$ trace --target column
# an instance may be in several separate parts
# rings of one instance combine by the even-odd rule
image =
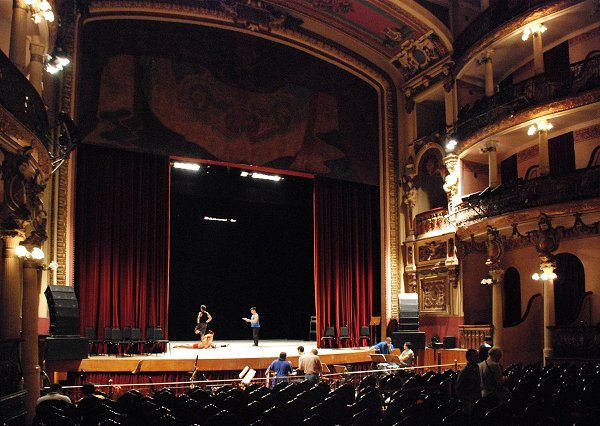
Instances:
[[[503,269],[492,269],[489,271],[493,281],[492,288],[492,321],[494,328],[494,334],[493,338],[494,346],[503,347],[503,312],[504,308],[503,301]]]
[[[22,333],[23,341],[21,348],[21,360],[24,382],[24,388],[28,391],[25,402],[27,413],[27,424],[31,424],[35,412],[36,402],[40,395],[40,375],[41,369],[38,363],[39,352],[38,333],[38,317],[41,286],[41,266],[40,262],[32,259],[27,259],[23,261],[23,316],[22,321],[23,335]]]
[[[494,96],[495,91],[493,70],[492,57],[493,50],[492,49],[486,51],[483,57],[480,61],[480,63],[483,63],[485,68],[484,72],[485,84],[485,94],[488,98]]]
[[[444,97],[445,113],[446,129],[452,129],[458,117],[458,102],[457,95],[456,84],[455,80],[448,80],[444,85]]]
[[[9,339],[19,339],[21,336],[21,330],[22,284],[22,276],[21,261],[15,253],[15,249],[23,239],[22,237],[13,235],[6,235],[2,237],[3,243],[3,262],[2,281],[0,284],[0,340]]]
[[[554,285],[554,279],[550,278],[553,276],[555,265],[550,262],[540,264],[541,269],[549,278],[543,281],[543,296],[544,300],[543,309],[544,324],[543,337],[543,365],[547,365],[547,359],[553,356],[552,338],[551,333],[548,327],[555,325],[555,308]]]
[[[533,49],[534,75],[542,74],[545,72],[544,63],[543,53],[542,38],[542,31],[539,29],[532,31]]]
[[[43,82],[43,70],[45,46],[38,44],[33,44],[33,42],[30,46],[30,61],[29,76],[29,80],[32,85],[36,90],[41,97],[43,88],[42,80]]]
[[[549,156],[548,131],[546,128],[538,129],[539,157],[539,176],[545,176],[550,173]]]
[[[9,53],[9,58],[18,69],[23,73],[24,73],[26,65],[27,53],[26,44],[27,46],[27,31],[29,7],[24,0],[13,0],[13,9]]]
[[[493,188],[498,186],[500,183],[498,177],[497,151],[497,141],[493,140],[489,140],[481,150],[482,153],[487,153],[488,157],[488,171],[489,177],[488,182],[488,186]]]
[[[489,8],[489,0],[480,0],[480,10],[483,11]]]

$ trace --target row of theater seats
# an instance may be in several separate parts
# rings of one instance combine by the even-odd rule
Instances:
[[[88,340],[88,350],[89,354],[105,354],[124,355],[146,353],[156,353],[165,352],[165,346],[168,342],[161,327],[146,327],[144,338],[142,336],[141,328],[131,327],[126,327],[122,329],[114,327],[104,327],[104,339],[98,339],[96,331],[93,327],[85,327],[85,336]]]
[[[325,383],[315,384],[308,382],[279,383],[272,389],[254,383],[244,389],[231,386],[218,387],[212,392],[199,388],[190,389],[180,395],[169,389],[161,389],[151,397],[134,390],[128,391],[116,400],[98,399],[79,407],[69,404],[68,408],[48,405],[39,409],[34,423],[38,425],[160,425],[286,425],[462,425],[572,425],[581,426],[596,425],[600,414],[600,367],[591,366],[581,367],[560,365],[541,368],[537,366],[512,366],[507,369],[512,398],[501,406],[495,398],[482,398],[477,402],[471,416],[464,413],[460,402],[453,397],[453,383],[457,374],[454,370],[441,373],[429,372],[423,375],[402,371],[393,374],[365,376],[356,386],[347,383],[333,389]]]

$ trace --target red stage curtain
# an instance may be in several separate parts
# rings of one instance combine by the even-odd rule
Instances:
[[[319,341],[328,325],[335,325],[338,336],[340,326],[348,326],[356,345],[360,326],[368,325],[372,312],[374,276],[374,264],[379,265],[374,258],[378,252],[374,247],[378,240],[378,188],[362,184],[318,178],[315,181],[315,267],[316,309],[318,324],[317,342]]]
[[[148,326],[161,326],[166,334],[168,330],[168,318],[169,158],[146,154],[115,150],[82,144],[77,151],[77,158],[75,250],[75,287],[78,294],[81,332],[87,326],[95,327],[101,339],[105,327],[119,327],[136,326],[144,330]]]

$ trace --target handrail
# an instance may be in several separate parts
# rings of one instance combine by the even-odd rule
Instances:
[[[24,75],[18,69],[6,55],[0,49],[0,104],[16,118],[21,123],[34,133],[37,137],[47,148],[49,145],[48,139],[49,127],[48,118],[45,105],[41,97]]]
[[[577,94],[600,87],[600,56],[597,51],[590,51],[584,60],[571,64],[568,71],[551,78],[546,74],[537,75],[513,85],[506,86],[493,96],[482,98],[476,101],[474,105],[461,113],[455,124],[455,132],[460,141],[464,141],[475,132],[487,126],[527,108]]]
[[[535,293],[529,300],[524,314],[521,318],[521,319],[511,324],[505,325],[504,324],[504,328],[515,327],[525,322],[529,315],[532,308],[533,302],[538,298],[542,297],[543,296],[539,293]]]
[[[455,62],[462,58],[472,46],[476,46],[483,37],[507,22],[520,15],[531,12],[535,9],[547,3],[552,3],[548,0],[524,0],[520,1],[499,1],[489,7],[478,16],[459,34],[454,43],[454,50],[453,57]]]

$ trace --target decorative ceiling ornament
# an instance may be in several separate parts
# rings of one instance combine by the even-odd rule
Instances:
[[[308,0],[307,2],[312,5],[315,9],[319,10],[323,10],[334,13],[341,13],[346,14],[352,11],[352,2],[348,0]]]

